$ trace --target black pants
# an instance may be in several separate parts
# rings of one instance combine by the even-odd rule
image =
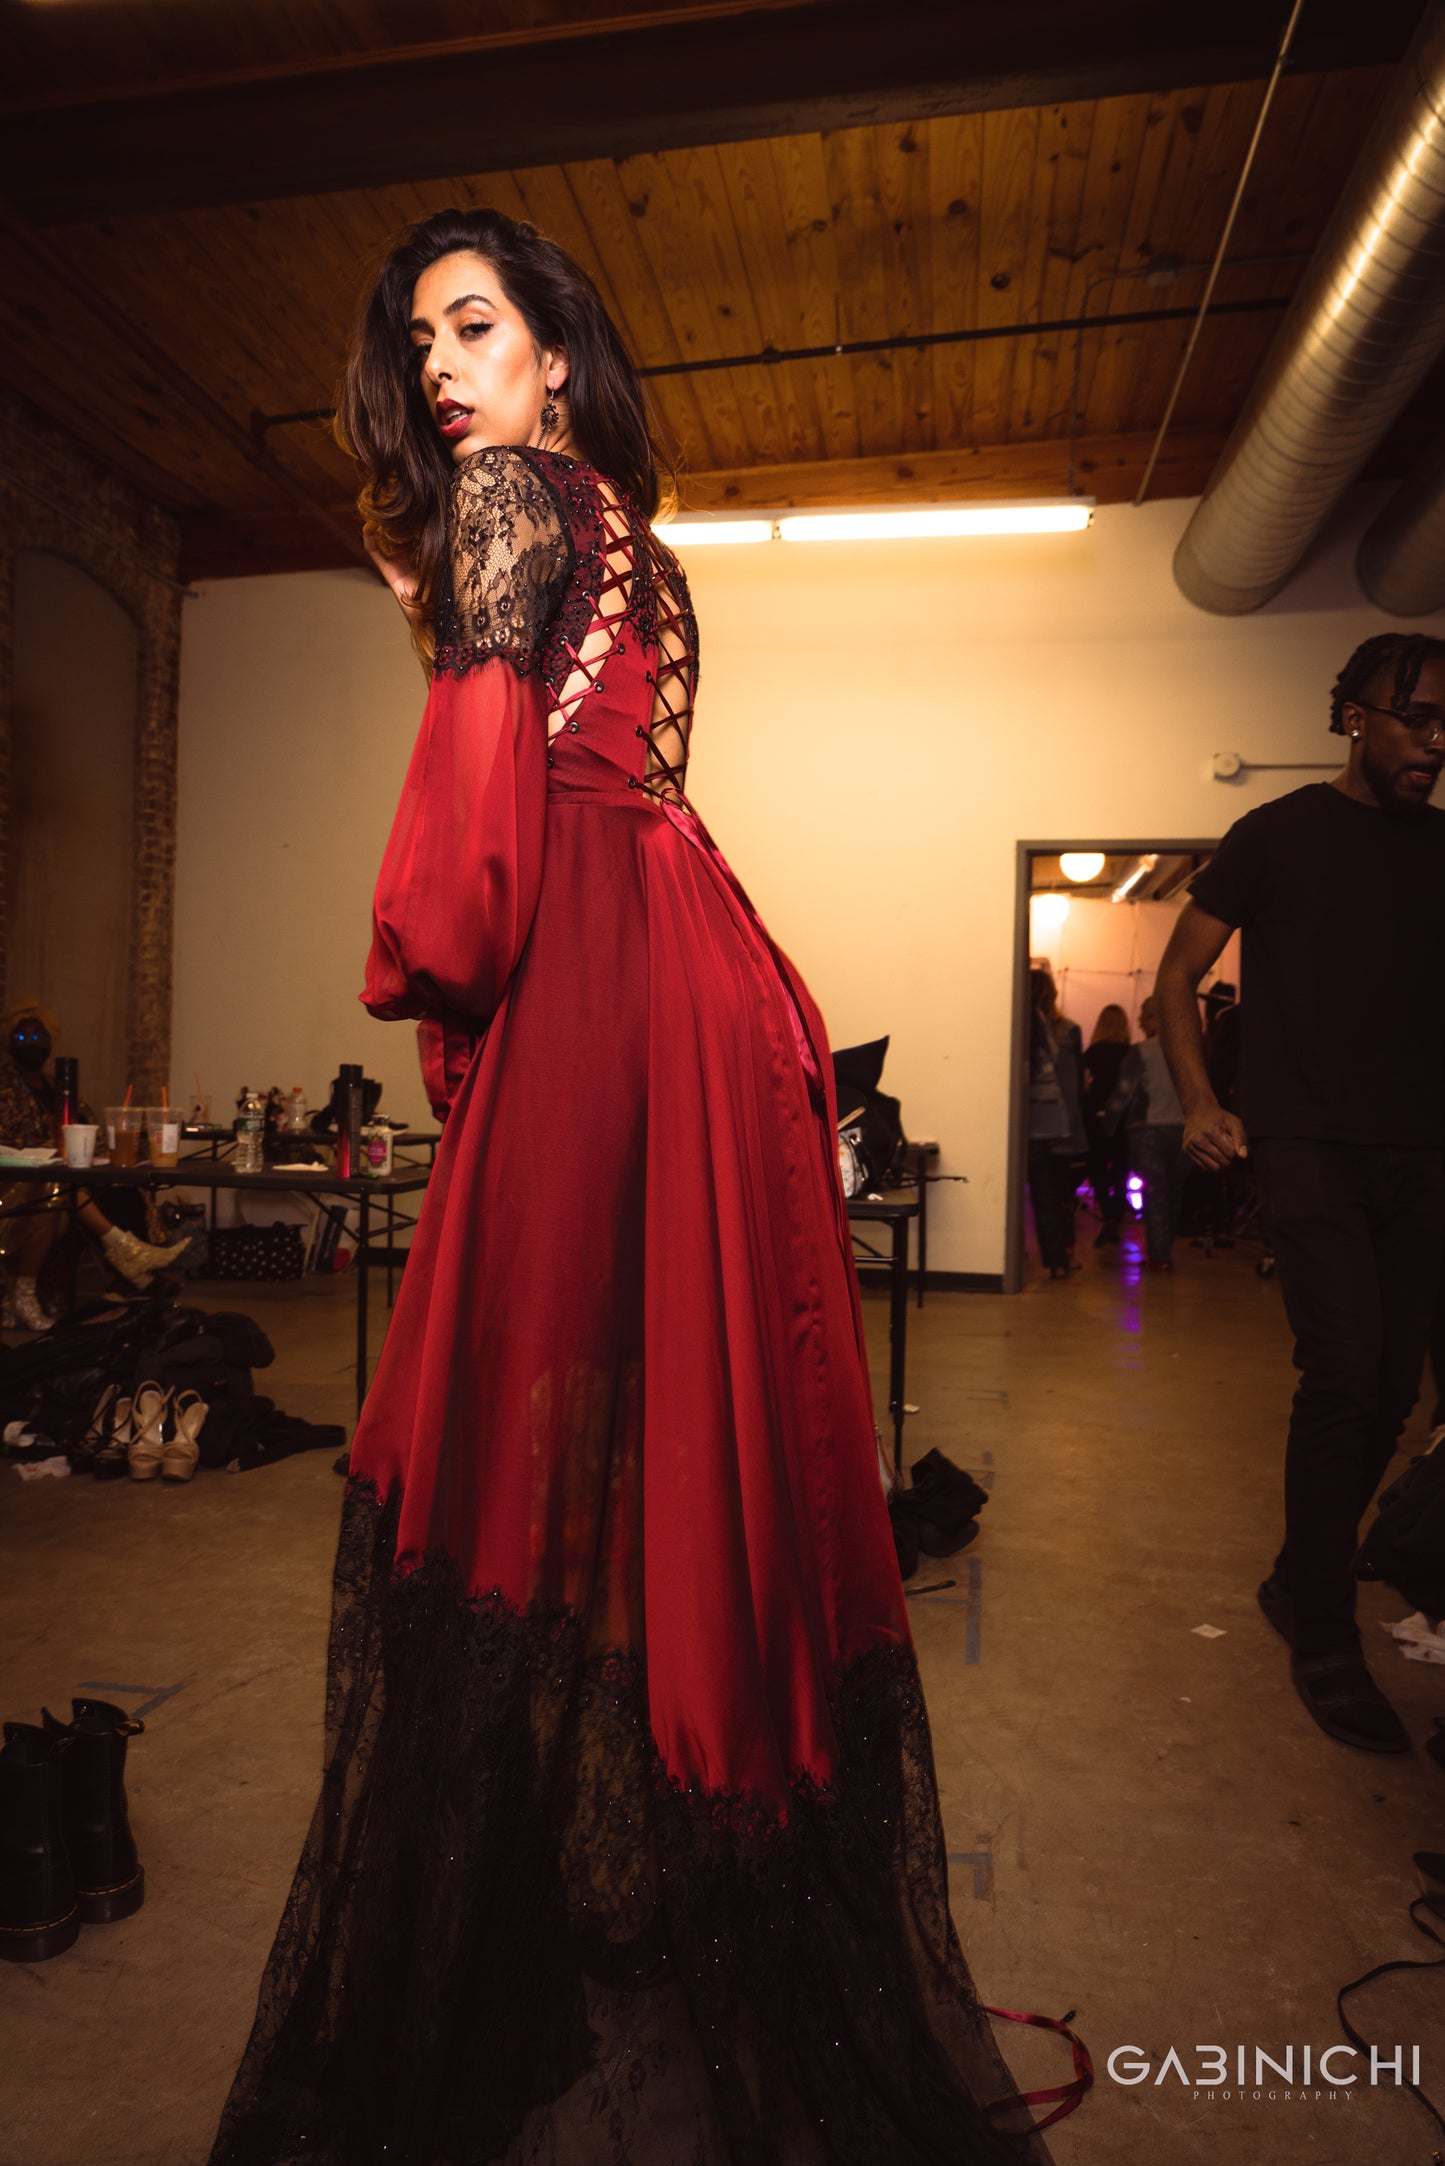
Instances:
[[[1274,1248],[1300,1376],[1292,1410],[1285,1464],[1285,1542],[1273,1568],[1293,1600],[1295,1647],[1302,1652],[1334,1651],[1357,1644],[1352,1564],[1361,1521],[1418,1395],[1445,1250],[1445,1156],[1439,1152],[1268,1138],[1254,1141],[1266,1233]]]
[[[1061,1269],[1067,1266],[1075,1237],[1075,1202],[1078,1174],[1077,1160],[1066,1150],[1061,1152],[1048,1140],[1031,1139],[1028,1148],[1028,1182],[1041,1258],[1045,1268]]]
[[[1431,1422],[1432,1431],[1445,1424],[1445,1270],[1442,1270],[1442,1278],[1430,1340],[1430,1367],[1434,1390],[1434,1400]]]
[[[1127,1204],[1127,1180],[1128,1164],[1125,1132],[1121,1129],[1112,1135],[1097,1134],[1091,1145],[1089,1157],[1089,1175],[1099,1216],[1104,1226],[1117,1229],[1122,1222]]]

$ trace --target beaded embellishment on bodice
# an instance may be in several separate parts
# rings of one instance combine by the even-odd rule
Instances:
[[[591,792],[624,786],[682,804],[698,665],[697,629],[683,570],[632,501],[596,469],[561,455],[516,447],[490,447],[463,462],[454,478],[450,520],[452,577],[437,610],[436,674],[457,674],[499,655],[524,674],[541,674],[551,696],[548,730],[549,791]]]

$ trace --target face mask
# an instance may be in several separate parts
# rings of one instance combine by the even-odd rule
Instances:
[[[41,1068],[51,1053],[51,1039],[43,1025],[33,1020],[20,1022],[11,1032],[9,1043],[12,1054],[18,1066],[32,1072]]]

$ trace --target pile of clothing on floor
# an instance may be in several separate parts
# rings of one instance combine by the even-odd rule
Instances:
[[[918,1568],[921,1554],[935,1559],[951,1556],[970,1544],[978,1533],[977,1513],[988,1500],[986,1492],[968,1472],[960,1468],[935,1448],[914,1463],[908,1488],[896,1484],[889,1493],[889,1514],[901,1575],[907,1580]]]
[[[41,1338],[0,1350],[0,1453],[23,1475],[90,1473],[100,1478],[189,1480],[199,1468],[249,1471],[311,1448],[336,1451],[346,1440],[342,1426],[311,1423],[279,1412],[273,1400],[254,1391],[252,1371],[272,1364],[275,1349],[254,1318],[235,1312],[206,1312],[164,1295],[92,1302]]]
[[[1356,1555],[1354,1569],[1358,1578],[1384,1582],[1416,1607],[1409,1617],[1385,1625],[1407,1659],[1445,1665],[1445,1427],[1432,1432],[1429,1451],[1412,1459],[1406,1471],[1380,1493],[1376,1517]],[[1435,1734],[1427,1741],[1426,1751],[1445,1770],[1445,1716],[1435,1717]]]

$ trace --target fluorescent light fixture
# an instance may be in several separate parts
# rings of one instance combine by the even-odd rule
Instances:
[[[1063,852],[1059,861],[1061,871],[1066,878],[1077,883],[1087,883],[1096,880],[1105,868],[1106,859],[1103,852]]]
[[[1147,853],[1139,858],[1130,872],[1113,892],[1111,899],[1115,904],[1126,900],[1136,885],[1157,867],[1159,860],[1159,853]]]
[[[754,518],[683,514],[657,526],[656,532],[674,547],[730,545],[771,541],[854,541],[1082,532],[1091,524],[1094,506],[1092,498],[1019,503],[978,503],[889,511],[841,511]]]
[[[971,504],[906,510],[789,515],[778,520],[780,537],[786,541],[842,541],[1081,532],[1090,525],[1093,509],[1092,500],[1074,499],[1054,502]]]
[[[702,545],[730,545],[767,542],[774,538],[774,522],[770,519],[689,518],[679,517],[656,527],[659,536],[671,546],[680,548]]]

